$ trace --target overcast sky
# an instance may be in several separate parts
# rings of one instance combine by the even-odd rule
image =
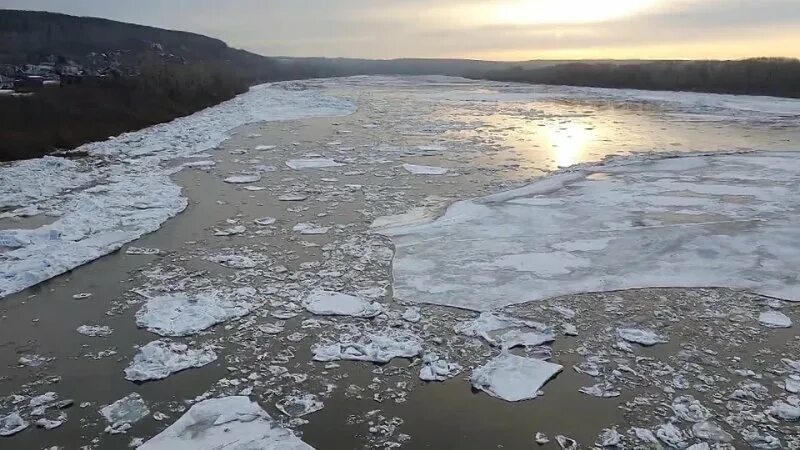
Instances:
[[[752,56],[800,56],[800,0],[376,0],[0,0],[1,8],[43,10],[98,17],[200,33],[223,39],[232,46],[267,55],[304,56],[333,56],[379,58],[414,57],[446,57],[515,60],[565,58],[651,58],[738,58]]]

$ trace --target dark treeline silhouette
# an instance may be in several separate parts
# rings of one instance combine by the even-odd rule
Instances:
[[[630,64],[588,63],[572,63],[532,69],[516,67],[505,70],[489,72],[478,78],[494,80],[543,84],[654,90],[689,91],[699,92],[774,96],[800,98],[800,60],[787,58],[754,58],[735,61],[664,61]]]

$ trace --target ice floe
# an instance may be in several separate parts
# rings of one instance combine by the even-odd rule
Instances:
[[[136,322],[139,327],[145,328],[154,333],[164,336],[184,336],[193,334],[230,319],[241,317],[248,314],[263,301],[257,300],[255,288],[239,288],[231,291],[215,291],[192,294],[184,293],[158,296],[148,299],[146,303],[136,314]]]
[[[194,405],[177,421],[158,435],[140,446],[138,450],[188,450],[249,449],[314,450],[302,441],[292,432],[282,427],[265,411],[256,403],[243,396],[235,396],[205,400]]]
[[[382,309],[378,303],[371,303],[359,297],[336,292],[318,290],[311,293],[305,300],[303,304],[306,309],[310,312],[317,315],[335,315],[361,317],[374,317],[381,313]]]
[[[108,424],[106,431],[113,434],[125,433],[132,425],[151,413],[147,405],[138,393],[133,393],[113,403],[102,408],[100,411],[101,416],[105,419]]]
[[[477,389],[482,390],[495,397],[508,401],[519,401],[537,398],[541,387],[563,370],[563,366],[532,358],[528,358],[505,353],[494,358],[482,366],[474,370],[471,377],[472,385]]]
[[[419,373],[419,378],[424,381],[444,381],[457,375],[461,372],[461,367],[459,364],[450,362],[445,359],[441,358],[437,355],[432,353],[426,353],[423,357],[423,363]]]
[[[668,339],[651,330],[635,328],[617,328],[617,335],[622,339],[629,342],[639,344],[643,346],[652,346],[661,343],[668,342]]]
[[[312,394],[294,394],[285,397],[276,403],[276,408],[289,417],[302,417],[320,410],[324,407],[323,403],[319,401],[316,395]]]
[[[236,184],[246,184],[253,183],[261,181],[261,174],[252,174],[250,175],[238,175],[230,176],[224,179],[225,183]]]
[[[773,328],[788,328],[792,326],[792,322],[790,318],[780,311],[770,310],[760,313],[758,318],[759,322],[768,327]]]
[[[295,170],[312,169],[318,168],[339,167],[345,165],[332,159],[324,158],[309,158],[305,159],[297,159],[286,161],[286,165],[290,168]]]
[[[793,153],[763,152],[739,154],[697,155],[669,158],[634,158],[614,160],[598,165],[581,167],[550,176],[520,189],[453,204],[441,218],[429,224],[384,231],[392,237],[397,249],[393,267],[395,296],[401,299],[481,310],[568,294],[646,287],[695,287],[718,286],[749,289],[760,294],[796,301],[800,300],[800,285],[795,280],[795,269],[800,266],[800,217],[796,213],[800,204],[800,184],[794,179],[800,168],[800,160]]]
[[[403,164],[403,168],[410,173],[417,175],[443,175],[448,173],[449,169],[440,167],[409,164]]]
[[[106,326],[86,325],[81,326],[76,329],[78,333],[86,336],[95,337],[104,337],[110,335],[113,331],[110,327]]]
[[[24,420],[18,413],[14,412],[0,418],[0,436],[5,437],[13,435],[22,431],[28,427],[29,423]]]
[[[378,333],[359,334],[343,336],[342,341],[329,344],[318,344],[312,347],[314,360],[323,362],[341,360],[367,361],[379,363],[387,363],[395,358],[412,358],[422,353],[422,346],[416,336],[404,330],[387,330],[386,332]]]
[[[293,227],[293,231],[297,232],[303,235],[317,235],[326,234],[331,228],[310,223],[298,223]]]
[[[191,368],[202,367],[218,359],[216,353],[210,348],[193,349],[186,345],[162,340],[156,340],[141,347],[131,363],[125,370],[125,378],[131,381],[143,381],[163,379],[174,373]]]

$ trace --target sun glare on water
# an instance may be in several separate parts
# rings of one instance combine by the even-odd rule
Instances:
[[[570,24],[600,22],[630,16],[647,9],[660,2],[658,0],[520,0],[497,5],[494,14],[496,22],[507,24]]]

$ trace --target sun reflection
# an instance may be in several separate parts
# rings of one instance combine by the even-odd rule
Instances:
[[[587,147],[595,137],[594,129],[578,122],[570,122],[568,123],[553,123],[548,125],[546,129],[553,159],[558,167],[567,167],[581,162],[585,159]]]

